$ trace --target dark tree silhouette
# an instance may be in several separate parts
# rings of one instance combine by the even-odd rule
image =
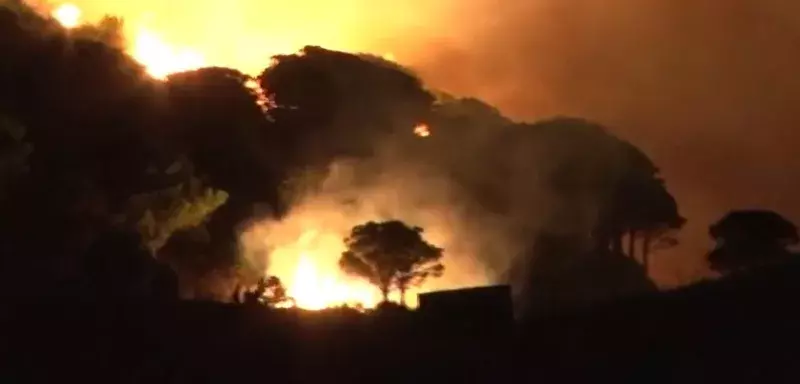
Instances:
[[[343,271],[366,279],[380,289],[384,302],[388,301],[388,295],[393,288],[398,289],[401,295],[401,303],[405,305],[405,293],[409,287],[421,284],[427,277],[440,277],[445,268],[441,263],[443,250],[428,243],[422,236],[423,228],[407,226],[404,222],[394,220],[382,222],[370,222],[354,227],[345,241],[347,249],[342,255],[339,264]]]
[[[27,174],[8,197],[1,221],[4,255],[13,255],[13,267],[4,270],[35,269],[58,275],[76,265],[92,239],[115,223],[131,195],[150,190],[153,186],[146,171],[158,155],[158,143],[162,139],[151,123],[157,114],[156,82],[148,78],[140,66],[120,51],[99,42],[72,37],[56,23],[39,15],[19,2],[12,2],[12,8],[0,7],[0,44],[3,48],[3,59],[0,65],[0,112],[25,129],[24,141],[34,149],[26,158]],[[48,233],[48,241],[38,241],[42,233]]]
[[[269,113],[276,121],[280,141],[290,149],[293,164],[326,165],[335,157],[370,155],[375,148],[375,142],[379,138],[396,133],[412,136],[413,127],[428,116],[434,99],[415,75],[391,62],[367,55],[356,55],[309,46],[304,48],[300,54],[276,56],[273,65],[266,69],[260,78],[261,85],[276,105]]]
[[[570,201],[587,201],[596,207],[598,213],[594,226],[594,237],[598,251],[607,250],[619,254],[623,253],[623,238],[629,237],[628,257],[636,258],[635,240],[642,239],[642,263],[647,265],[654,244],[663,247],[674,243],[675,239],[671,235],[683,226],[685,219],[680,216],[676,202],[666,188],[665,183],[659,176],[659,170],[647,156],[633,145],[608,134],[606,129],[598,124],[575,118],[558,118],[538,123],[532,126],[548,158],[555,166],[552,173],[551,184],[557,193]]]
[[[167,86],[170,109],[169,125],[172,129],[173,141],[180,151],[188,154],[198,174],[207,178],[212,187],[223,190],[230,194],[232,199],[246,204],[263,201],[277,208],[279,203],[275,192],[283,178],[282,150],[274,135],[274,127],[258,104],[258,96],[252,88],[256,81],[237,71],[224,68],[206,68],[200,70],[172,75],[168,78]],[[229,205],[238,205],[232,200]]]
[[[527,265],[518,267],[520,275],[511,277],[519,286],[517,290],[517,303],[523,317],[548,316],[566,311],[584,309],[614,300],[657,291],[657,287],[644,270],[635,260],[618,253],[613,253],[608,250],[598,251],[582,237],[572,234],[555,234],[543,233],[538,236],[531,255],[527,255]]]
[[[261,277],[252,289],[244,289],[238,286],[234,293],[234,302],[250,305],[257,304],[261,304],[273,307],[283,305],[293,305],[293,299],[289,297],[283,284],[277,276]]]
[[[124,230],[112,230],[101,235],[98,239],[89,249],[85,258],[85,268],[87,272],[88,294],[107,300],[126,299],[162,299],[177,298],[177,278],[170,268],[157,262],[145,248],[139,236],[136,232]]]
[[[709,234],[717,243],[716,247],[708,256],[708,261],[712,270],[728,273],[781,261],[791,257],[793,253],[787,248],[800,242],[797,226],[776,212],[764,210],[738,210],[729,213],[709,228]]]
[[[279,198],[279,190],[285,176],[284,150],[274,134],[274,125],[267,117],[258,103],[259,95],[253,87],[257,84],[255,80],[237,71],[225,68],[205,68],[199,70],[171,75],[167,82],[169,109],[168,125],[172,128],[170,139],[176,152],[187,154],[196,175],[205,180],[210,187],[225,192],[227,196],[225,204],[215,210],[205,225],[210,237],[206,257],[220,259],[212,263],[216,268],[232,268],[236,260],[239,231],[243,225],[256,216],[254,207],[258,204],[268,205],[273,213],[280,214],[284,208]],[[209,271],[204,267],[198,274],[205,275]]]
[[[616,215],[623,223],[623,230],[628,240],[627,255],[632,258],[637,259],[636,240],[641,238],[641,261],[645,269],[648,270],[651,251],[671,247],[677,244],[677,240],[673,235],[685,224],[685,219],[679,214],[677,204],[673,196],[667,191],[664,181],[656,177],[634,174],[621,181],[615,190],[610,207],[611,215]]]
[[[158,252],[158,259],[170,265],[178,274],[180,285],[181,296],[188,298],[209,297],[216,296],[213,287],[206,286],[207,280],[216,272],[230,269],[236,253],[235,244],[229,244],[229,248],[225,249],[212,243],[211,236],[203,225],[196,227],[183,228],[172,234],[165,244]]]
[[[110,47],[120,49],[124,49],[126,43],[123,30],[125,25],[121,18],[112,16],[105,16],[94,24],[84,24],[68,31],[71,36],[75,38],[90,40],[101,42]]]

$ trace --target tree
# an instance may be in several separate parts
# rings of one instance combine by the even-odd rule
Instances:
[[[375,222],[371,221],[365,224],[354,227],[345,241],[347,249],[342,255],[339,263],[342,270],[349,274],[364,278],[380,289],[384,302],[388,302],[388,295],[392,289],[398,289],[401,296],[401,303],[405,305],[405,294],[408,288],[422,284],[428,277],[440,277],[445,269],[441,262],[443,250],[429,243],[422,237],[423,229],[418,227],[411,227],[400,221]]]
[[[174,272],[165,265],[157,262],[145,248],[138,234],[132,231],[120,230],[112,230],[103,234],[92,245],[85,256],[85,269],[89,293],[107,299],[128,299],[132,298],[163,299],[177,298],[177,280]]]
[[[129,215],[141,232],[146,244],[154,253],[163,246],[172,234],[180,229],[196,227],[204,223],[215,210],[225,203],[227,196],[225,192],[206,187],[196,177],[190,177],[186,182],[173,187],[151,193],[136,195],[130,201]]]
[[[546,158],[554,164],[550,181],[555,192],[570,202],[587,202],[597,214],[593,226],[593,237],[598,249],[622,254],[625,250],[623,246],[623,239],[627,236],[629,240],[627,252],[629,257],[636,258],[635,241],[641,239],[643,244],[642,261],[647,266],[653,243],[657,242],[659,246],[674,244],[676,239],[670,235],[682,227],[685,220],[680,214],[674,197],[669,193],[657,167],[642,151],[632,144],[609,134],[604,126],[581,119],[564,117],[543,121],[532,126],[542,146]],[[580,207],[586,205],[579,203],[574,205]]]
[[[106,15],[94,24],[83,24],[69,31],[72,36],[76,38],[98,41],[103,43],[110,47],[116,48],[122,50],[125,48],[126,41],[124,35],[124,23],[122,19],[118,17]]]
[[[195,168],[197,175],[207,179],[211,187],[227,192],[232,199],[231,206],[240,200],[245,206],[262,200],[278,209],[277,189],[284,178],[283,172],[284,166],[281,144],[275,134],[274,127],[258,104],[259,96],[252,86],[256,81],[236,70],[214,67],[170,75],[166,84],[169,105],[168,124],[171,128],[170,139],[175,151],[187,154]]]
[[[425,88],[417,76],[394,63],[370,55],[358,55],[328,50],[319,47],[307,46],[298,54],[275,56],[273,65],[265,69],[260,78],[261,88],[265,90],[275,106],[268,112],[276,122],[280,142],[287,146],[292,164],[306,166],[327,166],[333,159],[345,156],[368,156],[374,153],[376,140],[398,133],[412,136],[413,127],[430,114],[434,98]]]
[[[594,248],[587,239],[575,234],[560,234],[543,232],[538,235],[535,244],[523,260],[526,265],[519,265],[515,268],[517,275],[512,275],[511,279],[518,293],[517,301],[520,314],[524,317],[546,316],[565,311],[583,309],[606,302],[645,293],[658,291],[656,285],[648,276],[644,268],[634,260],[622,254]]]
[[[715,249],[708,254],[708,262],[713,270],[726,273],[738,271],[784,260],[794,255],[788,248],[799,243],[798,228],[793,223],[776,212],[765,210],[737,210],[728,213],[721,219],[709,227],[709,234],[717,243]]]
[[[243,289],[237,288],[234,293],[234,302],[242,304],[261,304],[274,307],[294,304],[293,299],[289,297],[283,284],[277,276],[270,276],[260,278],[253,289]]]

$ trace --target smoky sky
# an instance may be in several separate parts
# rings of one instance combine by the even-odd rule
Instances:
[[[76,1],[91,18],[106,12],[124,15],[129,27],[153,15],[151,24],[170,41],[201,49],[216,64],[252,70],[267,66],[269,53],[314,43],[335,49],[393,52],[400,62],[414,67],[429,87],[485,99],[513,119],[531,121],[555,115],[580,116],[607,125],[611,132],[637,145],[657,162],[689,222],[680,235],[683,245],[654,259],[655,278],[666,284],[685,282],[705,272],[703,256],[712,245],[706,233],[708,224],[733,208],[754,206],[778,210],[795,221],[800,221],[800,204],[795,197],[800,178],[800,158],[796,154],[800,116],[800,1],[793,0],[444,0],[373,1],[353,0],[335,2],[299,1],[295,3],[249,0],[221,4],[214,1],[122,2]]]
[[[682,246],[661,255],[654,261],[655,277],[664,284],[680,283],[697,276],[704,269],[703,256],[712,245],[707,235],[708,224],[732,208],[756,206],[778,210],[796,221],[800,219],[800,204],[796,193],[800,184],[800,158],[796,155],[800,133],[800,3],[789,0],[540,0],[496,3],[474,2],[462,11],[472,15],[456,27],[461,34],[449,40],[421,42],[413,64],[430,86],[483,98],[517,120],[534,120],[553,115],[577,115],[605,124],[615,134],[635,144],[653,158],[660,168],[689,222],[681,234]]]

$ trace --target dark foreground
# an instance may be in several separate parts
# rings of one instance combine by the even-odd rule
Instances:
[[[32,301],[3,312],[0,382],[46,382],[167,383],[290,382],[296,383],[345,382],[398,383],[428,382],[487,383],[516,382],[585,382],[616,381],[644,383],[761,382],[800,382],[800,361],[797,301],[800,290],[800,266],[786,266],[745,276],[613,304],[582,313],[518,324],[512,322],[476,323],[459,316],[444,318],[422,313],[388,312],[366,316],[344,310],[309,313],[206,303],[120,303],[100,305],[51,299]]]

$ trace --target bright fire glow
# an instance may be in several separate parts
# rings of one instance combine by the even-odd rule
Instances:
[[[366,308],[372,308],[379,302],[374,287],[353,281],[342,280],[340,274],[327,271],[319,271],[313,260],[313,255],[303,254],[299,260],[293,283],[288,290],[288,295],[294,299],[296,307],[312,310],[317,310],[334,306],[347,305],[362,306]]]
[[[366,308],[372,308],[382,300],[379,290],[365,280],[343,273],[339,265],[342,252],[346,250],[344,240],[354,226],[371,221],[393,218],[425,227],[425,240],[446,250],[444,258],[445,274],[440,278],[426,280],[422,286],[410,288],[406,295],[406,304],[412,308],[418,305],[417,294],[440,289],[450,289],[490,284],[497,278],[475,255],[483,245],[480,236],[471,234],[485,234],[486,229],[482,227],[474,233],[469,221],[445,208],[453,203],[449,195],[433,196],[436,200],[431,200],[430,188],[412,188],[407,181],[415,177],[417,171],[397,172],[391,177],[375,185],[354,187],[352,178],[355,170],[351,162],[337,162],[330,166],[323,181],[313,191],[303,192],[303,185],[298,188],[292,209],[280,220],[265,220],[255,223],[242,234],[243,255],[250,265],[266,274],[280,279],[299,307],[309,309],[358,304]],[[397,303],[400,294],[394,289],[388,299]],[[402,191],[407,201],[398,201],[398,191]]]
[[[175,47],[165,41],[156,33],[150,29],[139,26],[134,34],[133,43],[128,46],[128,53],[144,67],[151,76],[157,79],[165,79],[170,74],[202,68],[207,65],[204,57],[196,51],[190,49]],[[64,4],[54,10],[53,17],[64,27],[70,29],[81,25],[82,10],[73,4]]]
[[[161,77],[171,68],[195,67],[201,54],[205,65],[232,68],[252,76],[258,75],[269,65],[274,55],[296,53],[308,44],[339,51],[377,54],[392,62],[401,57],[404,65],[425,59],[423,44],[438,44],[460,35],[441,27],[443,17],[450,17],[463,7],[461,2],[450,0],[427,2],[419,0],[398,3],[390,0],[365,1],[361,0],[306,0],[295,2],[272,0],[242,0],[223,2],[208,0],[148,0],[126,1],[92,0],[22,0],[45,12],[50,13],[68,28],[98,21],[105,16],[120,17],[124,22],[122,34],[128,38],[127,52],[134,53],[140,30],[143,26],[172,49],[173,59],[153,59],[154,54],[140,54],[149,60],[145,64]],[[192,57],[187,66],[186,54],[179,47],[191,47]],[[180,64],[163,64],[170,60],[177,60]]]
[[[420,137],[429,137],[431,133],[430,132],[428,125],[424,124],[418,124],[414,129],[414,134]]]
[[[419,8],[390,7],[374,2],[308,0],[296,6],[283,2],[263,1],[219,2],[178,0],[162,1],[149,0],[137,1],[73,0],[76,4],[64,4],[54,9],[52,16],[67,29],[108,14],[121,17],[125,20],[126,51],[148,70],[154,78],[163,79],[170,74],[211,65],[234,68],[251,75],[260,74],[273,55],[294,53],[307,45],[316,45],[335,50],[354,52],[385,52],[397,49],[404,58],[408,56],[408,32],[422,33],[422,25],[434,26],[438,37],[440,22],[426,22],[425,18],[437,19],[436,14],[452,14],[448,11],[420,12]],[[408,219],[423,225],[435,244],[444,246],[451,255],[470,255],[470,243],[461,235],[458,242],[451,241],[452,223],[459,222],[436,206],[424,208],[415,204],[413,210],[397,205],[396,190],[408,190],[408,185],[389,186],[387,190],[358,191],[358,200],[370,203],[360,205],[356,212],[342,213],[353,207],[319,197],[306,201],[281,223],[265,223],[251,233],[250,245],[270,243],[269,262],[263,273],[279,277],[299,308],[314,309],[343,305],[359,305],[370,309],[382,300],[377,288],[363,280],[344,274],[339,267],[338,261],[344,248],[343,239],[352,226],[384,216],[386,207],[398,217],[418,211],[422,216]],[[418,290],[412,288],[407,294],[407,304],[414,308],[417,293],[435,289],[462,287],[491,282],[485,268],[470,257],[459,257],[459,263],[448,264],[444,278],[428,282]],[[251,81],[246,85],[259,96],[259,105],[266,108],[267,100],[257,83]],[[403,32],[394,35],[404,37],[391,44],[375,30]],[[427,125],[420,124],[412,131],[419,137],[431,135]],[[397,61],[393,52],[381,56],[388,61]],[[395,301],[399,298],[395,292],[388,299]]]
[[[387,53],[382,56],[384,60],[390,61],[392,62],[396,62],[396,57],[393,53],[389,52],[391,53]]]
[[[53,13],[53,17],[64,27],[68,29],[74,28],[80,25],[81,22],[82,12],[80,8],[73,4],[63,4],[55,9]]]
[[[150,75],[158,79],[164,79],[169,75],[174,73],[192,70],[201,68],[205,66],[205,60],[202,55],[192,50],[172,47],[161,39],[157,34],[145,28],[141,28],[135,38],[131,53],[132,57],[144,66]]]
[[[317,310],[325,308],[346,305],[373,308],[380,302],[380,296],[376,288],[365,281],[343,274],[338,267],[338,258],[345,246],[331,235],[323,236],[316,230],[307,230],[300,237],[295,244],[276,250],[274,257],[294,260],[292,268],[293,272],[285,282],[287,286],[287,294],[294,299],[295,305],[300,308],[311,310]]]

